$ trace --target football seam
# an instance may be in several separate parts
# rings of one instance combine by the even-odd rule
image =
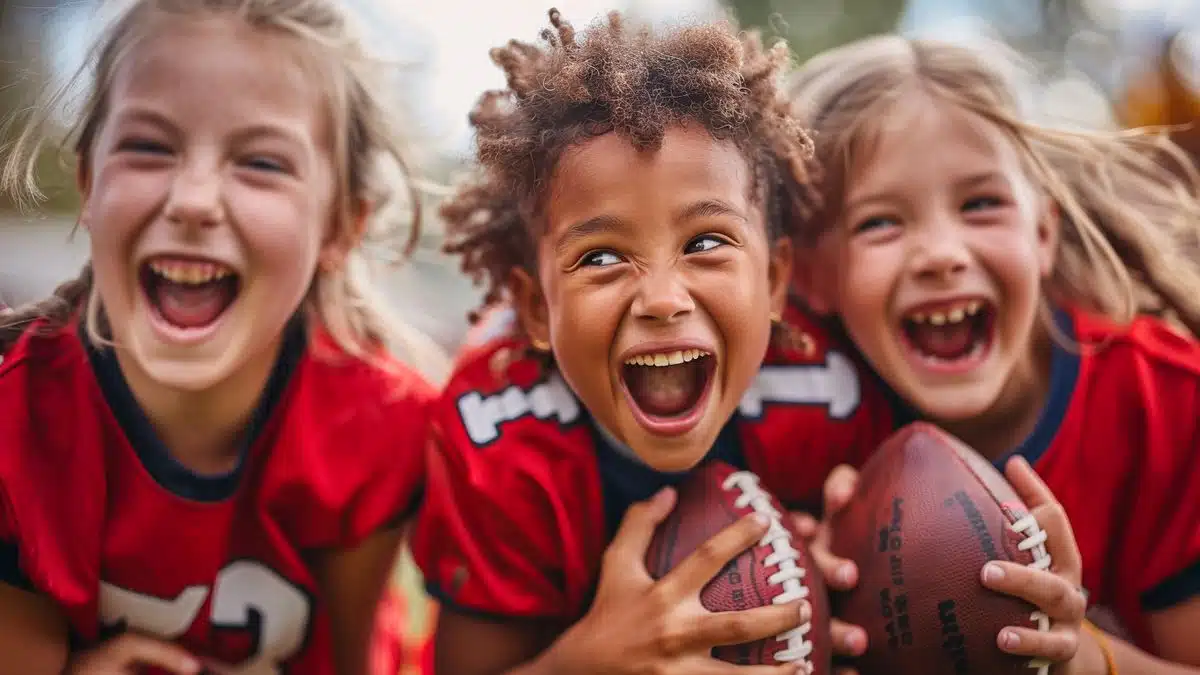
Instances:
[[[762,567],[775,567],[778,571],[768,576],[765,582],[768,586],[782,588],[782,595],[772,599],[772,604],[791,593],[796,597],[788,600],[807,599],[812,592],[804,580],[809,571],[799,563],[801,552],[792,545],[792,534],[783,524],[782,515],[771,502],[771,496],[759,486],[759,476],[749,471],[737,471],[728,475],[722,483],[722,488],[728,491],[737,490],[739,494],[735,501],[735,506],[742,508],[749,505],[753,511],[767,517],[770,523],[769,529],[757,545],[771,545],[772,553],[765,559],[769,561],[778,556],[778,560],[773,563],[764,562]],[[806,622],[795,628],[775,636],[775,640],[786,644],[785,648],[775,653],[774,660],[778,663],[800,662],[804,673],[812,675],[815,667],[811,658],[815,647],[808,637],[812,629],[812,619]],[[795,582],[797,589],[788,589],[789,582]],[[784,542],[777,547],[776,542]]]

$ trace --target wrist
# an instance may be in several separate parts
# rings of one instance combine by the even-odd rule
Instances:
[[[1112,661],[1111,652],[1107,643],[1108,637],[1087,620],[1083,622],[1080,632],[1080,641],[1076,659],[1081,667],[1071,670],[1079,675],[1117,675],[1115,665]]]
[[[578,651],[573,646],[576,632],[572,626],[535,658],[523,667],[507,675],[556,675],[562,673],[581,672],[577,660],[571,655]]]

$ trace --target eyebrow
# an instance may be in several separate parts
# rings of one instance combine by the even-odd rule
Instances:
[[[177,127],[168,116],[152,108],[140,106],[132,106],[127,108],[120,110],[114,119],[120,123],[147,123],[164,129],[174,133]],[[234,139],[239,142],[244,142],[260,138],[273,138],[295,143],[301,142],[296,133],[287,127],[267,124],[255,124],[243,128],[237,129],[233,135]]]
[[[727,216],[736,218],[742,221],[747,221],[746,215],[727,202],[720,199],[710,198],[695,202],[681,209],[675,219],[676,223],[696,218],[719,216]]]
[[[627,224],[621,218],[611,215],[600,215],[570,224],[559,237],[555,247],[560,254],[573,243],[579,240],[596,234],[617,231],[625,228]]]
[[[955,183],[955,187],[960,189],[974,187],[986,183],[996,181],[1004,181],[1007,185],[1007,180],[1002,173],[990,170],[968,175]],[[855,195],[846,200],[846,211],[851,209],[875,202],[886,202],[891,194],[890,190],[886,189],[878,192]]]
[[[167,116],[151,108],[136,106],[120,109],[114,117],[114,121],[118,123],[147,123],[156,126],[174,129],[175,127]]]

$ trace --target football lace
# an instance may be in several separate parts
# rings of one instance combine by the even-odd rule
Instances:
[[[724,480],[723,487],[727,491],[737,488],[740,492],[733,505],[739,509],[749,506],[756,512],[767,516],[770,522],[769,529],[760,541],[759,546],[770,546],[772,551],[762,563],[767,567],[778,567],[777,571],[768,577],[767,583],[782,588],[782,592],[773,598],[773,604],[784,604],[807,598],[810,591],[803,581],[807,571],[798,565],[799,551],[791,545],[792,534],[782,525],[781,515],[772,505],[770,496],[760,487],[758,477],[751,472],[739,471],[731,474]],[[808,638],[811,628],[810,621],[776,636],[776,640],[786,643],[786,647],[775,654],[775,660],[780,663],[801,662],[807,675],[812,675],[813,667],[810,657],[814,645]]]
[[[1027,566],[1040,570],[1046,570],[1052,565],[1052,559],[1046,548],[1047,533],[1041,529],[1035,518],[1032,514],[1028,514],[1009,525],[1010,528],[1024,537],[1023,541],[1017,546],[1019,551],[1032,551],[1033,561]],[[1030,616],[1030,620],[1035,622],[1039,631],[1045,632],[1050,630],[1050,619],[1044,612],[1034,611]],[[1032,659],[1028,664],[1030,668],[1036,668],[1039,675],[1048,675],[1051,663],[1043,659]]]

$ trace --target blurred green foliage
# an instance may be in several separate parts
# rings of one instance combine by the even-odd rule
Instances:
[[[822,51],[858,38],[894,30],[905,7],[905,0],[725,0],[725,4],[732,9],[742,26],[761,28],[765,38],[780,37],[785,38],[798,61],[802,61]]]

